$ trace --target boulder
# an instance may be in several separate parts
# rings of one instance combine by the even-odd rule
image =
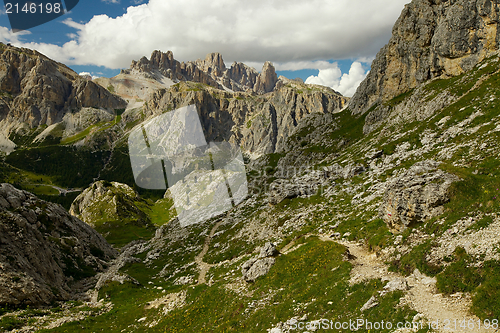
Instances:
[[[251,259],[245,263],[242,267],[242,272],[244,280],[248,282],[254,282],[258,277],[266,275],[275,262],[275,258],[269,257],[271,258],[263,258],[259,259],[255,258]]]
[[[449,197],[448,190],[452,183],[458,181],[458,177],[437,169],[438,163],[431,161],[424,161],[416,164],[401,175],[389,180],[386,189],[379,211],[379,217],[383,219],[391,231],[399,233],[405,230],[408,226],[422,222],[429,218],[442,214],[444,211],[443,204],[449,201]]]
[[[266,275],[275,262],[275,256],[279,255],[279,251],[278,251],[273,243],[268,242],[262,247],[258,256],[250,259],[243,264],[241,269],[244,280],[248,282],[254,282],[258,277]]]

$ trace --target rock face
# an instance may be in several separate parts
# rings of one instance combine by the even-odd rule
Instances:
[[[275,262],[275,256],[280,255],[276,248],[274,244],[270,243],[266,243],[262,248],[258,257],[252,258],[246,262],[242,266],[242,272],[244,280],[248,282],[254,282],[258,277],[266,275]]]
[[[254,92],[261,94],[268,93],[274,90],[278,81],[278,78],[273,65],[269,62],[265,62],[264,66],[262,71],[257,78],[256,84],[253,88]]]
[[[50,125],[61,121],[65,114],[70,111],[75,111],[84,107],[91,107],[109,109],[125,108],[126,104],[122,99],[96,84],[83,78],[67,67],[50,59],[35,51],[29,49],[12,47],[0,43],[0,120],[11,121],[26,123],[31,127],[36,127],[42,125]]]
[[[199,88],[193,83],[181,83],[166,89],[162,89],[153,94],[147,102],[146,116],[158,115],[165,110],[173,110],[187,105],[196,104],[207,141],[226,141],[239,144],[243,150],[257,154],[264,154],[285,151],[288,138],[301,121],[311,113],[326,114],[338,111],[344,107],[348,99],[326,87],[316,87],[312,89],[304,84],[294,83],[294,86],[285,86],[270,94],[254,96],[249,93],[230,93],[207,87]],[[134,121],[135,119],[126,117],[126,121]]]
[[[90,225],[94,226],[102,221],[117,221],[132,220],[144,225],[149,223],[149,219],[145,213],[136,207],[138,202],[147,205],[130,186],[116,182],[99,181],[92,184],[75,199],[70,208],[70,214],[79,218]]]
[[[160,51],[154,51],[149,60],[145,56],[138,61],[133,61],[129,70],[124,73],[130,72],[135,70],[140,72],[147,73],[154,77],[159,74],[175,81],[191,81],[206,84],[219,89],[228,89],[234,91],[249,91],[253,90],[260,93],[266,93],[272,91],[275,87],[278,80],[274,68],[270,63],[266,63],[261,74],[260,74],[252,68],[242,63],[233,63],[231,67],[227,69],[220,53],[214,53],[208,54],[204,60],[199,59],[195,61],[191,61],[186,63],[175,60],[171,51],[164,53]]]
[[[425,161],[415,165],[402,175],[390,180],[383,198],[383,202],[379,210],[379,215],[386,223],[391,230],[395,232],[401,232],[409,225],[422,222],[426,219],[442,214],[444,210],[442,205],[449,201],[448,190],[452,183],[459,180],[456,176],[447,173],[441,170],[436,170],[438,163],[431,161]]]
[[[55,300],[66,300],[74,297],[74,293],[79,291],[74,282],[92,276],[98,271],[102,271],[109,260],[117,255],[116,251],[92,228],[78,219],[68,214],[61,206],[40,200],[30,193],[18,190],[9,184],[0,184],[0,306],[11,305],[15,306],[48,304]]]
[[[304,196],[306,197],[317,193],[320,188],[329,185],[332,179],[336,179],[337,173],[333,172],[332,168],[326,168],[323,170],[317,170],[309,172],[302,176],[295,176],[290,179],[277,179],[271,183],[269,193],[269,202],[274,205],[278,204],[286,198],[292,198]]]
[[[381,49],[372,64],[370,72],[351,100],[349,106],[354,114],[364,113],[375,104],[387,101],[416,87],[423,82],[437,77],[458,75],[470,69],[494,51],[498,50],[500,33],[498,28],[500,4],[498,0],[456,0],[452,1],[434,0],[415,0],[406,5],[393,29],[391,38],[388,44]]]

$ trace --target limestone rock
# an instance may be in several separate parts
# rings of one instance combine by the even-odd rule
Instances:
[[[171,51],[164,53],[160,51],[154,51],[149,60],[144,56],[138,61],[133,61],[130,68],[124,73],[129,73],[134,70],[144,73],[149,73],[153,78],[159,74],[175,81],[191,81],[205,84],[220,89],[228,89],[234,91],[249,91],[254,87],[258,74],[254,69],[241,63],[235,63],[229,68],[227,68],[220,53],[214,53],[208,54],[204,60],[199,59],[195,61],[190,61],[186,63],[175,60]]]
[[[275,258],[279,253],[274,244],[268,242],[262,247],[258,256],[250,259],[243,264],[241,269],[244,280],[248,282],[254,282],[258,277],[266,275],[275,262]]]
[[[258,258],[274,257],[278,255],[279,253],[279,252],[274,244],[270,242],[267,242],[262,248],[261,250]]]
[[[307,90],[305,84],[294,83],[296,86],[287,86],[268,94],[256,98],[249,93],[230,93],[208,87],[201,89],[191,82],[183,82],[170,88],[156,91],[147,101],[147,107],[144,111],[147,117],[151,117],[166,109],[175,109],[188,105],[196,104],[207,141],[225,141],[237,143],[243,150],[258,155],[280,152],[287,150],[289,138],[296,130],[303,120],[309,119],[310,115],[325,115],[317,118],[318,122],[312,122],[321,126],[327,126],[331,120],[331,114],[343,108],[348,99],[328,88],[324,87]],[[127,116],[126,121],[130,122],[140,118],[140,113],[133,118]]]
[[[360,312],[363,312],[376,306],[380,304],[378,302],[376,296],[373,296],[361,307]]]
[[[401,232],[407,227],[413,224],[420,223],[443,212],[443,204],[449,201],[448,190],[452,183],[459,180],[456,176],[447,173],[438,169],[436,170],[438,164],[432,161],[424,161],[415,165],[402,175],[395,177],[389,181],[379,211],[379,216],[385,221],[389,228],[395,232]]]
[[[84,278],[93,276],[96,272],[104,269],[111,258],[116,256],[117,252],[94,230],[89,226],[66,212],[62,206],[40,200],[32,194],[15,188],[9,184],[0,184],[0,306],[10,305],[14,306],[50,304],[53,300],[67,300],[75,297],[75,293],[82,291],[76,282]]]
[[[383,296],[384,295],[391,292],[398,291],[405,291],[409,289],[408,283],[407,283],[406,279],[402,278],[395,278],[397,279],[390,280],[384,287],[382,291],[379,291],[379,295]]]
[[[253,88],[254,92],[262,94],[270,92],[274,90],[277,82],[278,82],[278,78],[273,65],[269,62],[265,62],[262,71],[257,78],[256,84]]]
[[[125,108],[125,101],[98,85],[81,77],[69,68],[46,57],[38,52],[28,49],[9,46],[0,43],[0,90],[3,91],[0,106],[0,120],[18,123],[26,123],[31,127],[43,125],[50,125],[61,121],[66,113],[84,107],[91,107],[108,109]]]
[[[69,212],[83,221],[93,226],[102,221],[118,221],[133,220],[137,223],[145,225],[149,223],[149,219],[146,214],[137,207],[138,202],[145,204],[144,200],[139,198],[138,194],[128,185],[116,182],[99,181],[94,183],[81,193],[73,202]]]
[[[269,202],[274,205],[278,204],[286,198],[305,197],[316,194],[320,188],[329,184],[332,179],[334,179],[336,174],[331,172],[332,168],[324,168],[324,170],[318,170],[309,172],[302,176],[294,176],[289,179],[278,179],[271,183],[269,193]]]
[[[266,275],[275,262],[275,258],[269,257],[271,258],[256,259],[256,258],[248,260],[242,267],[242,271],[243,277],[247,282],[251,282],[255,281],[258,277]]]
[[[361,84],[349,104],[349,108],[356,114],[365,112],[376,103],[383,103],[433,78],[444,76],[454,76],[469,70],[479,62],[498,49],[500,32],[498,28],[500,4],[498,1],[474,0],[443,1],[413,0],[410,4],[406,5],[399,18],[393,27],[392,36],[388,44],[381,49],[372,64],[370,72]]]

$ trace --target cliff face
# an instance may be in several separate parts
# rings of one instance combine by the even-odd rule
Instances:
[[[416,87],[424,82],[437,77],[455,76],[469,70],[493,52],[498,50],[500,32],[498,28],[499,22],[500,0],[415,0],[406,5],[393,29],[392,36],[388,44],[381,49],[372,64],[371,71],[362,83],[348,105],[353,113],[357,114],[365,112],[376,103],[385,102]]]
[[[27,192],[18,190],[9,184],[0,184],[0,306],[11,305],[17,306],[22,304],[29,305],[49,304],[55,300],[66,300],[72,298],[79,291],[75,283],[84,278],[92,276],[98,271],[103,270],[111,258],[117,255],[116,251],[94,230],[88,225],[66,212],[62,206],[40,200],[32,194]]]
[[[231,93],[192,83],[181,83],[166,89],[159,90],[147,101],[146,116],[151,116],[160,114],[166,110],[172,110],[187,105],[196,104],[207,141],[227,141],[239,144],[243,150],[257,155],[285,151],[288,138],[303,118],[312,113],[326,114],[341,110],[349,100],[329,88],[317,86],[309,86],[290,81],[288,84],[269,94],[255,96],[251,93]],[[127,122],[134,120],[125,118]]]
[[[112,94],[102,87],[81,77],[76,73],[67,67],[50,59],[35,51],[0,44],[0,120],[15,121],[28,124],[31,128],[42,125],[50,125],[61,121],[65,114],[69,111],[75,111],[85,107],[91,107],[108,109],[123,108],[127,105],[120,97]]]

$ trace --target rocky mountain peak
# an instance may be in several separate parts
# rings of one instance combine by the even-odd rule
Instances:
[[[133,61],[129,70],[122,71],[127,74],[134,70],[145,74],[150,77],[155,77],[159,79],[158,74],[168,78],[175,82],[184,81],[191,81],[206,84],[219,89],[230,90],[235,92],[254,91],[260,93],[264,93],[272,91],[278,81],[274,68],[271,63],[265,65],[261,77],[258,89],[255,88],[259,74],[256,70],[242,63],[234,62],[230,68],[227,68],[221,54],[216,52],[208,54],[203,60],[199,59],[195,61],[184,62],[180,62],[174,59],[171,51],[164,53],[160,51],[153,51],[149,61],[145,56],[138,61]]]
[[[215,53],[211,53],[207,55],[204,61],[199,61],[200,67],[201,67],[203,71],[207,72],[214,71],[214,75],[217,76],[221,76],[224,70],[225,72],[226,68],[226,67],[221,54],[217,52]]]
[[[260,93],[266,93],[270,92],[274,90],[278,81],[278,77],[276,73],[275,69],[271,62],[267,61],[264,65],[262,71],[257,78],[256,84],[253,88],[255,92]]]
[[[102,87],[82,78],[76,73],[64,65],[54,61],[35,51],[6,45],[0,43],[0,121],[4,120],[8,123],[26,123],[33,127],[41,125],[50,125],[61,121],[64,116],[69,110],[76,111],[75,108],[90,107],[108,109],[125,108],[126,102]]]
[[[424,82],[434,78],[441,77],[455,76],[469,70],[492,53],[497,51],[500,34],[498,27],[500,20],[499,16],[500,6],[499,1],[481,0],[456,0],[452,1],[414,0],[404,8],[392,31],[392,36],[388,44],[381,49],[372,64],[370,72],[360,86],[350,102],[350,109],[355,113],[363,113],[376,103],[387,101],[418,86]]]
[[[173,63],[174,59],[173,57],[173,53],[170,51],[167,52],[167,54],[157,50],[152,53],[150,62],[156,67],[161,68],[166,67],[170,67]],[[147,63],[147,58],[143,57],[141,60],[142,62]]]

